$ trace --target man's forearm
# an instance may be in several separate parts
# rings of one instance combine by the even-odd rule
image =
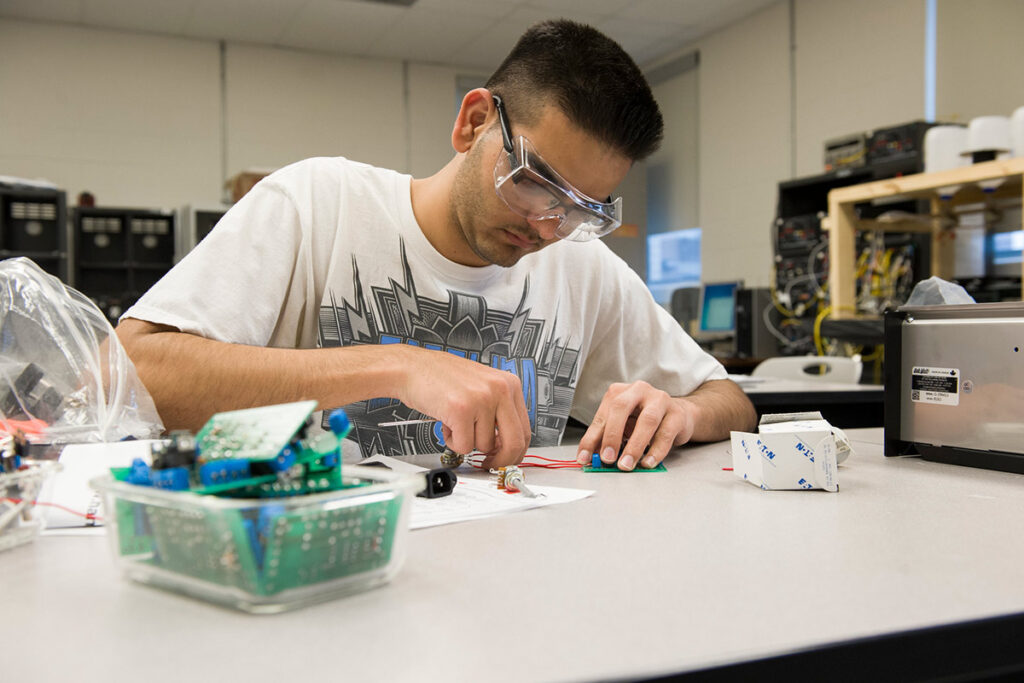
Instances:
[[[696,408],[697,415],[691,440],[705,442],[719,441],[729,437],[729,432],[733,430],[744,431],[752,430],[756,424],[756,412],[750,400],[738,385],[729,380],[713,380],[705,383],[690,395],[675,399],[688,402]]]
[[[198,430],[215,412],[314,398],[324,409],[380,396],[397,396],[402,379],[402,368],[408,366],[398,358],[414,349],[367,346],[304,350],[265,348],[219,342],[165,328],[157,328],[141,321],[128,320],[118,327],[118,335],[136,366],[141,380],[152,396],[166,428]]]

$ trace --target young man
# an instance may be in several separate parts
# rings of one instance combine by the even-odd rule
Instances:
[[[168,428],[198,428],[213,412],[311,398],[325,408],[346,407],[363,455],[440,451],[445,443],[457,452],[483,451],[487,467],[519,462],[528,446],[557,445],[569,414],[591,425],[581,442],[580,461],[594,451],[625,469],[656,466],[674,444],[726,438],[730,429],[749,429],[755,420],[752,405],[715,360],[703,352],[651,298],[640,278],[596,238],[614,230],[621,221],[621,200],[611,196],[631,165],[656,149],[662,134],[661,114],[639,69],[617,44],[590,27],[559,20],[531,27],[485,86],[466,94],[451,134],[456,156],[434,176],[418,179],[335,157],[298,162],[266,178],[232,208],[204,241],[125,314],[117,330]],[[387,423],[425,416],[434,422],[386,427]]]

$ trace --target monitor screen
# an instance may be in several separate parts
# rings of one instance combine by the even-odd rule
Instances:
[[[647,261],[648,269],[647,284],[656,301],[663,306],[670,306],[671,294],[679,288],[698,285],[701,275],[701,228],[690,228],[648,235]]]
[[[992,257],[992,264],[996,266],[1003,265],[1019,265],[1022,260],[1022,250],[1024,250],[1024,231],[1019,230],[1004,232],[998,232],[990,235],[990,249]]]
[[[734,332],[735,304],[735,292],[740,286],[739,282],[707,284],[702,286],[699,332],[704,333],[717,333],[726,334]]]

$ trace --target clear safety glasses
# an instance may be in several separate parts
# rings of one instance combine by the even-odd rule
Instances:
[[[549,166],[536,151],[531,142],[523,136],[512,136],[506,112],[501,97],[493,95],[502,133],[504,152],[499,154],[494,170],[495,190],[513,212],[532,220],[557,220],[556,236],[564,240],[583,242],[607,235],[621,225],[621,197],[614,199],[610,197],[604,202],[593,199],[575,188]]]

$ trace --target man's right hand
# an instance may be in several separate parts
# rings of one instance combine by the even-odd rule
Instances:
[[[483,468],[513,465],[522,461],[531,438],[531,428],[520,381],[516,375],[447,353],[408,346],[411,356],[406,364],[405,385],[400,400],[411,408],[442,421],[446,445],[457,453],[466,454],[476,450],[485,454]]]

